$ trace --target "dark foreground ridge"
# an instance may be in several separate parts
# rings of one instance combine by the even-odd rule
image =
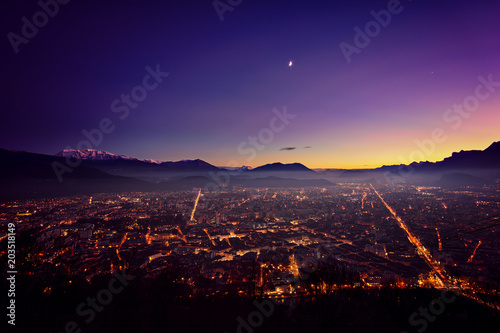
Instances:
[[[98,300],[104,295],[103,290],[109,290],[110,276],[102,276],[94,279],[91,284],[77,276],[70,277],[62,273],[49,278],[44,278],[44,284],[52,286],[49,294],[41,284],[25,279],[19,281],[17,303],[24,311],[17,316],[16,332],[64,332],[68,324],[85,332],[229,332],[247,333],[256,332],[397,332],[452,332],[463,333],[476,332],[495,333],[500,324],[500,317],[469,300],[459,297],[455,299],[451,293],[447,297],[454,300],[438,311],[429,310],[430,304],[441,297],[442,293],[434,289],[403,289],[383,288],[378,290],[349,289],[332,291],[328,294],[275,300],[259,297],[241,297],[229,289],[225,295],[208,297],[202,296],[185,297],[185,286],[176,282],[179,277],[173,271],[163,273],[152,279],[146,279],[137,272],[116,273],[115,287],[123,291],[112,295],[109,304],[102,305]],[[413,315],[414,320],[410,323],[409,318]]]

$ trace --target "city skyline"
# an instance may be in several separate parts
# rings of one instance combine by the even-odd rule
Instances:
[[[226,166],[233,160],[253,167],[275,162],[289,163],[298,162],[312,168],[361,169],[423,161],[439,161],[457,151],[484,149],[497,140],[496,131],[500,104],[498,62],[500,47],[493,32],[500,27],[495,15],[500,5],[492,0],[479,3],[443,1],[438,4],[430,1],[366,1],[306,4],[299,2],[241,3],[228,10],[216,9],[211,1],[188,4],[176,1],[161,4],[153,1],[138,5],[131,0],[119,4],[71,3],[58,6],[58,12],[40,24],[35,35],[22,42],[11,36],[23,37],[23,25],[30,23],[43,8],[37,3],[9,4],[3,12],[2,29],[5,35],[3,47],[6,58],[2,65],[8,91],[2,103],[5,119],[0,128],[1,148],[53,154],[69,147],[77,149],[87,133],[104,126],[102,139],[97,135],[89,148],[146,159],[169,161],[198,158],[218,166]],[[271,121],[285,109],[292,116],[283,123]],[[418,143],[434,141],[434,149],[428,154]],[[262,148],[249,153],[252,136]]]

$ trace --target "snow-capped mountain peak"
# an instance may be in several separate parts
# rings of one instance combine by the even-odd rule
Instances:
[[[119,155],[104,151],[97,150],[93,149],[82,149],[78,150],[72,149],[65,149],[55,155],[55,156],[76,158],[78,159],[99,161],[119,160],[117,159],[126,160],[135,160],[155,164],[159,164],[163,162],[148,159],[139,159],[131,157],[124,155]]]

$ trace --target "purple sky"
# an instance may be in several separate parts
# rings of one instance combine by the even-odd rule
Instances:
[[[463,116],[446,111],[475,95],[481,77],[500,83],[500,1],[401,1],[387,26],[374,32],[369,44],[351,55],[349,64],[339,45],[343,42],[355,46],[355,26],[364,31],[367,23],[374,20],[371,11],[387,10],[389,1],[246,1],[224,13],[222,22],[211,1],[72,1],[60,7],[58,13],[39,28],[37,34],[15,48],[9,40],[9,32],[22,36],[23,16],[33,23],[33,15],[41,10],[36,1],[9,1],[1,3],[3,97],[1,103],[3,119],[0,125],[0,148],[54,154],[68,146],[75,148],[86,139],[82,131],[98,128],[103,119],[111,119],[113,130],[105,134],[91,148],[142,158],[173,160],[200,158],[215,165],[243,164],[254,166],[274,162],[300,162],[310,167],[336,167],[363,168],[416,160],[438,160],[460,149],[485,149],[491,142],[500,140],[498,133],[500,117],[500,87],[480,88],[483,97],[474,110]],[[126,111],[112,112],[111,104],[118,99],[115,108],[127,106],[120,97],[134,90],[139,99],[148,66],[154,70],[159,63],[160,72],[168,72],[169,76],[146,80],[148,96]],[[272,120],[285,109],[295,118]],[[432,132],[437,128],[442,130],[440,143],[433,139]],[[428,142],[420,147],[417,142]]]

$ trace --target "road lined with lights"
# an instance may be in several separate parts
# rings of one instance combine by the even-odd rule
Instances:
[[[390,207],[376,189],[375,189],[371,183],[370,186],[385,206],[391,213],[398,223],[399,227],[405,231],[409,240],[417,249],[419,254],[425,261],[436,275],[438,279],[439,283],[433,280],[431,282],[436,289],[443,289],[444,287],[448,289],[453,289],[456,291],[460,291],[461,294],[479,303],[486,305],[491,308],[498,310],[498,307],[493,303],[488,302],[481,299],[475,295],[476,293],[471,287],[460,283],[453,283],[451,278],[446,276],[444,271],[436,260],[432,258],[430,252],[425,248],[417,237],[413,236],[404,221],[399,217],[394,209]],[[471,289],[473,290],[465,290],[467,289]]]
[[[193,221],[194,219],[194,215],[200,198],[201,194],[201,189],[200,189],[194,204],[194,206],[193,210],[191,214],[190,221]]]
[[[416,247],[418,253],[435,273],[438,279],[439,283],[432,281],[433,286],[440,289],[444,287],[454,287],[454,285],[449,282],[449,278],[444,275],[443,270],[435,259],[433,259],[428,249],[425,248],[418,238],[412,235],[409,229],[405,223],[397,214],[395,210],[386,203],[386,202],[376,189],[375,189],[371,183],[370,186],[385,206],[396,220],[399,226],[402,230],[406,232],[408,240]]]

